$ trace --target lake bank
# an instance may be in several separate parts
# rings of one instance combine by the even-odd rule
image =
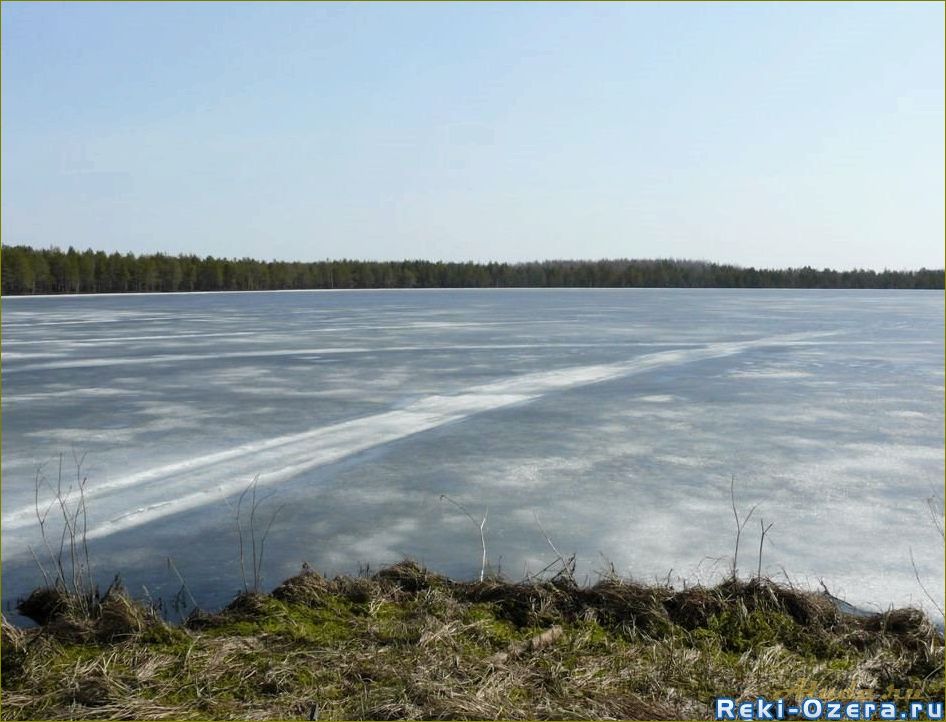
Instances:
[[[490,578],[476,582],[457,582],[432,573],[412,562],[402,562],[368,577],[325,578],[308,569],[282,583],[270,594],[241,594],[220,613],[193,613],[183,625],[169,625],[154,611],[131,601],[124,592],[113,590],[89,613],[47,603],[32,608],[34,613],[47,615],[38,629],[18,630],[3,626],[3,719],[208,718],[396,719],[405,718],[484,719],[596,718],[683,719],[708,717],[714,696],[802,696],[819,692],[838,697],[943,699],[943,637],[918,610],[902,609],[860,617],[842,613],[828,597],[763,580],[727,581],[712,588],[673,589],[606,577],[590,588],[576,585],[562,572],[551,580],[516,583]]]

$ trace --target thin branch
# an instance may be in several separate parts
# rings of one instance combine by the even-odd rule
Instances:
[[[946,539],[946,529],[944,529],[943,516],[941,512],[934,507],[935,498],[931,496],[927,498],[927,505],[934,528],[942,538]]]
[[[762,563],[763,546],[766,535],[775,522],[771,522],[767,527],[764,523],[764,519],[760,519],[761,537],[760,535],[759,554],[757,575],[757,579],[761,579]]]
[[[736,532],[735,549],[733,557],[732,570],[732,576],[736,578],[738,551],[741,532],[741,527],[738,512],[736,506],[734,490],[734,472],[731,476],[730,494],[732,510],[734,515],[736,526]]]
[[[82,548],[85,560],[86,574],[90,593],[92,592],[94,576],[90,559],[88,540],[88,523],[86,499],[84,491],[87,481],[87,477],[84,477],[79,488],[82,513],[82,525],[81,540]]]
[[[190,597],[191,603],[193,608],[198,609],[199,607],[186,582],[174,563],[170,555],[167,559],[167,563],[169,570],[173,571],[182,585],[182,590]]]
[[[247,581],[245,567],[245,561],[244,542],[242,520],[242,505],[245,497],[251,486],[247,486],[239,496],[236,507],[235,518],[239,539],[239,559],[241,575],[241,579],[243,584],[244,593],[248,593]]]
[[[72,584],[71,592],[77,595],[79,594],[78,583],[76,572],[77,567],[76,550],[76,532],[74,524],[75,520],[73,513],[69,509],[68,501],[72,493],[72,485],[63,494],[62,490],[62,464],[63,454],[59,453],[59,473],[57,483],[57,495],[56,499],[62,515],[64,524],[60,542],[60,557],[64,556],[66,537],[69,537],[69,553]]]
[[[50,586],[50,579],[46,570],[36,555],[31,545],[28,545],[28,549],[34,561],[37,565],[41,572],[44,578],[45,585],[48,589]]]
[[[758,505],[753,506],[742,520],[740,519],[736,504],[734,488],[735,477],[734,472],[731,476],[730,494],[731,498],[731,504],[736,524],[736,535],[732,568],[732,577],[736,578],[738,571],[738,556],[742,530],[748,522]]]
[[[479,527],[482,549],[482,556],[480,576],[480,581],[482,582],[484,578],[487,561],[487,550],[485,538],[485,527],[488,516],[488,506]]]
[[[941,617],[946,618],[946,612],[944,612],[944,608],[935,600],[921,580],[914,558],[911,545],[909,549],[910,558],[915,577],[917,582],[930,602],[939,613]]]
[[[257,563],[258,572],[257,577],[262,581],[262,565],[265,542],[269,534],[271,528],[275,520],[278,515],[286,505],[284,504],[276,508],[271,516],[267,525],[260,539],[259,556]]]
[[[52,566],[58,567],[56,558],[50,546],[46,530],[46,524],[50,510],[52,509],[53,501],[48,505],[44,513],[41,515],[39,509],[39,491],[41,486],[46,480],[42,472],[44,464],[40,464],[37,468],[34,480],[34,509],[40,529],[42,540]],[[47,586],[49,586],[48,578],[44,571],[44,576],[47,580]],[[60,576],[57,582],[61,579],[61,573]],[[62,581],[64,586],[64,578]]]
[[[59,552],[57,557],[57,561],[63,585],[66,589],[66,583],[64,571],[63,562],[65,544],[65,540],[67,532],[67,523],[64,523],[60,540]],[[59,455],[59,467],[57,481],[57,487],[55,491],[55,502],[58,502],[61,510],[63,505],[62,484],[62,452]]]
[[[249,544],[251,553],[252,591],[257,593],[261,590],[262,578],[262,565],[265,543],[275,519],[285,505],[281,506],[274,511],[261,535],[257,535],[256,516],[264,502],[273,496],[275,492],[271,492],[262,496],[258,495],[258,486],[259,476],[258,474],[240,494],[235,507],[227,500],[227,503],[234,512],[234,520],[238,534],[240,570],[244,593],[249,593],[251,589],[247,576],[245,555],[246,549],[246,542],[243,519],[243,506],[249,494]]]
[[[85,561],[84,572],[81,560],[78,574],[79,585],[82,589],[81,597],[88,593],[91,602],[94,584],[92,574],[87,535],[88,523],[86,502],[84,490],[88,479],[81,472],[88,452],[83,452],[80,457],[73,448],[73,458],[76,465],[76,478],[79,496],[79,500],[75,509],[74,518],[74,525],[77,529],[80,512],[82,517],[82,527],[79,536],[80,551]]]
[[[553,551],[562,565],[564,572],[571,582],[575,583],[573,572],[568,563],[557,549],[549,536],[546,532],[539,519],[537,512],[534,511],[533,514],[537,524],[550,547]],[[574,562],[574,556],[572,556],[572,565]]]
[[[474,525],[478,526],[480,536],[482,552],[481,568],[479,577],[479,581],[483,581],[485,577],[485,571],[487,567],[487,547],[485,533],[485,527],[488,515],[488,506],[481,522],[478,523],[472,515],[461,504],[445,494],[440,494],[440,501],[446,500],[458,508]]]
[[[258,578],[256,568],[257,551],[256,546],[255,521],[255,515],[257,507],[256,495],[258,479],[258,474],[254,479],[251,485],[250,533],[252,554],[254,576],[253,583],[253,591],[258,593],[259,589]]]
[[[55,587],[75,597],[75,602],[88,613],[95,600],[95,591],[90,552],[88,544],[88,512],[85,491],[89,477],[82,475],[86,454],[79,454],[73,448],[72,455],[76,467],[75,498],[73,484],[65,485],[63,473],[64,453],[59,453],[56,483],[51,483],[43,472],[44,464],[38,465],[34,477],[34,513],[39,527],[43,545],[50,564],[55,573]],[[57,551],[50,544],[50,514],[57,507],[62,524]],[[30,551],[48,586],[53,582],[52,576],[31,547]],[[45,510],[41,510],[40,493],[44,487],[48,489],[52,497]],[[68,577],[66,573],[67,565],[70,571]]]

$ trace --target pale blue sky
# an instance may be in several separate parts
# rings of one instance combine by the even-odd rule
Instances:
[[[290,3],[28,4],[2,3],[2,241],[9,243],[311,260],[325,258],[523,260],[540,258],[685,257],[763,266],[942,267],[944,263],[944,4],[729,4],[701,3],[561,4],[312,4]]]

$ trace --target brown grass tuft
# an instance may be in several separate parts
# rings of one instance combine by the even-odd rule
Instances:
[[[313,606],[318,606],[321,599],[330,593],[330,584],[322,576],[306,567],[301,573],[284,581],[272,593],[273,597],[284,601]]]
[[[35,590],[25,599],[20,601],[17,606],[17,611],[24,616],[40,625],[45,625],[55,618],[65,613],[70,605],[70,596],[63,590],[56,587],[42,587]]]
[[[408,559],[381,570],[374,575],[373,579],[390,588],[395,588],[410,593],[415,593],[429,589],[433,586],[441,585],[446,581],[444,577],[431,572],[413,560]]]
[[[109,642],[139,634],[150,624],[158,622],[153,615],[139,604],[133,601],[122,588],[111,588],[101,602],[98,611],[98,617],[95,621],[95,633],[99,640]]]
[[[664,603],[665,607],[672,622],[689,631],[706,626],[709,620],[720,613],[725,605],[722,596],[712,590],[701,587],[694,587],[671,595]]]

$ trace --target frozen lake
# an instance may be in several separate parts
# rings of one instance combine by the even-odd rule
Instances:
[[[201,605],[224,604],[241,586],[232,502],[256,476],[266,494],[262,516],[281,506],[266,546],[265,583],[269,587],[297,571],[303,559],[324,573],[353,572],[410,556],[443,573],[473,578],[480,568],[480,532],[442,493],[480,518],[488,506],[487,543],[491,562],[511,578],[540,570],[554,560],[536,519],[564,554],[576,553],[580,580],[612,562],[619,572],[636,577],[711,582],[727,568],[734,532],[728,487],[733,473],[742,509],[759,505],[744,535],[739,564],[745,574],[756,571],[759,519],[775,523],[765,541],[764,572],[817,588],[822,578],[832,592],[866,608],[927,603],[910,562],[911,549],[921,579],[942,606],[945,552],[927,507],[930,497],[941,511],[944,468],[944,299],[941,291],[621,290],[516,290],[359,291],[18,298],[2,299],[2,545],[4,609],[42,581],[29,550],[42,548],[34,511],[36,467],[55,483],[62,452],[66,477],[75,480],[74,456],[84,455],[92,561],[103,584],[119,571],[133,594],[171,597],[180,586],[165,562],[171,556]]]

